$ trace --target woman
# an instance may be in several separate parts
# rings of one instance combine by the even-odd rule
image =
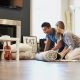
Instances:
[[[60,52],[61,57],[63,58],[65,55],[69,54],[69,52],[75,49],[80,47],[80,38],[76,35],[71,32],[69,32],[65,31],[65,27],[63,22],[62,21],[58,21],[56,24],[56,29],[57,33],[61,34],[62,36],[63,41],[64,39],[65,47],[62,52]],[[76,54],[77,56],[77,53],[75,53],[70,56],[72,56]],[[69,55],[68,58],[66,59],[69,59]],[[71,54],[71,53],[70,52],[70,54]]]

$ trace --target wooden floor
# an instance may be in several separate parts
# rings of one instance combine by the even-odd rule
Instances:
[[[14,60],[15,61],[0,61],[0,80],[80,80],[80,62],[45,62],[33,60],[22,60],[18,62]]]

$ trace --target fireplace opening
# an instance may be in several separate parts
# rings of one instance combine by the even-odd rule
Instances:
[[[16,37],[16,25],[8,25],[0,24],[0,36],[7,35],[9,35],[11,37]]]

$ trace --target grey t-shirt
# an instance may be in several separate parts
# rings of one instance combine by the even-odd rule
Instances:
[[[80,47],[80,38],[76,35],[70,32],[64,32],[63,37],[63,39],[66,45],[66,47],[70,47],[68,48],[73,49]]]

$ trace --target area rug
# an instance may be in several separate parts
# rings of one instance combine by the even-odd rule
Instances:
[[[80,60],[55,60],[52,62],[79,62]]]

